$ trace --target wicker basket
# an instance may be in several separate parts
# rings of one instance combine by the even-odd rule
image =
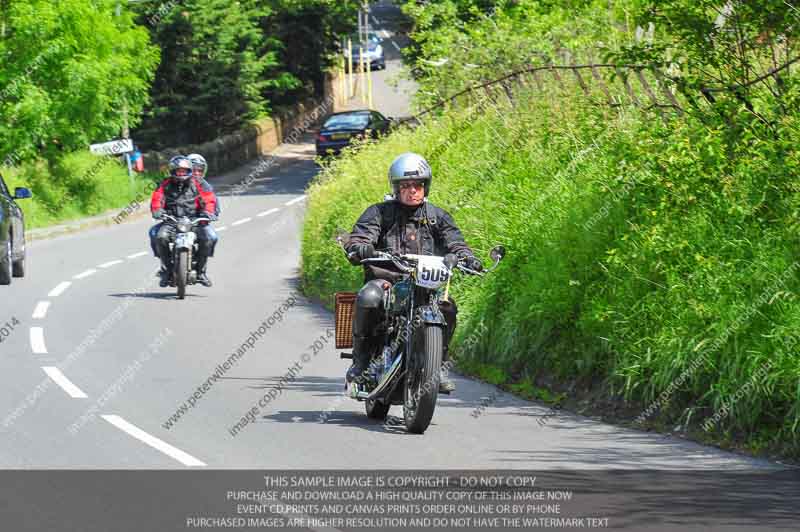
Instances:
[[[336,349],[341,349],[352,348],[352,326],[356,296],[358,294],[351,292],[337,292],[335,295],[335,345]]]

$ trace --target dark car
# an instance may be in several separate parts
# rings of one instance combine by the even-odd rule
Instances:
[[[29,189],[17,187],[12,197],[5,182],[0,175],[0,285],[7,285],[11,283],[12,277],[23,277],[25,272],[25,238],[23,213],[16,203],[15,199],[23,199],[32,197]]]
[[[369,41],[367,48],[365,51],[365,58],[369,60],[370,64],[370,70],[386,70],[386,63],[384,50],[381,44],[376,43],[373,41]],[[352,52],[352,62],[354,70],[358,70],[361,59],[361,47],[354,44]]]
[[[332,114],[324,122],[316,138],[316,151],[318,155],[324,155],[330,152],[337,154],[355,137],[360,138],[377,138],[381,135],[389,132],[392,124],[392,117],[386,117],[377,111],[369,110],[356,110]]]

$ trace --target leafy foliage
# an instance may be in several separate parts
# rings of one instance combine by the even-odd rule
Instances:
[[[165,10],[163,5],[143,5],[139,7],[140,21],[149,25],[153,40],[161,47],[163,57],[152,91],[153,104],[142,128],[136,133],[145,146],[165,146],[204,142],[235,130],[248,121],[265,116],[275,103],[293,102],[299,97],[321,91],[328,54],[336,45],[335,36],[338,32],[349,31],[354,23],[357,3],[326,0],[303,2],[295,0],[245,0],[232,3],[226,0],[184,0]]]
[[[3,148],[2,161],[18,162],[42,155],[53,161],[61,152],[83,149],[91,142],[104,141],[118,134],[123,125],[123,108],[127,105],[130,121],[134,124],[148,98],[148,90],[158,59],[158,51],[148,43],[147,31],[135,24],[128,14],[115,18],[112,0],[100,0],[90,3],[79,0],[50,1],[42,0],[5,0],[0,6],[0,56],[2,60],[0,75],[0,143]]]

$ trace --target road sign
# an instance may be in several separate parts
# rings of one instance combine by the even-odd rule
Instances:
[[[132,139],[119,139],[119,140],[98,144],[94,144],[90,145],[90,151],[95,154],[102,155],[118,155],[126,153],[133,152],[133,143]]]

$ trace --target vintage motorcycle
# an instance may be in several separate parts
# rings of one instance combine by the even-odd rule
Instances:
[[[171,246],[174,285],[177,289],[177,299],[184,299],[187,285],[195,284],[197,280],[196,262],[195,258],[197,251],[197,238],[192,229],[202,221],[212,221],[206,217],[200,217],[191,219],[187,217],[178,218],[168,214],[163,214],[165,222],[176,227],[176,234]]]
[[[385,420],[391,405],[403,405],[405,427],[410,433],[423,434],[428,427],[433,417],[439,391],[439,374],[444,346],[445,319],[439,305],[447,300],[453,271],[457,270],[470,275],[483,276],[493,271],[505,255],[504,246],[495,246],[490,255],[495,264],[483,273],[468,269],[452,253],[444,257],[423,255],[400,255],[378,251],[376,257],[362,260],[361,264],[390,264],[404,276],[384,293],[384,320],[377,333],[383,337],[382,349],[374,355],[362,378],[349,383],[348,396],[365,403],[367,417]],[[352,359],[352,353],[340,353],[342,359]]]

